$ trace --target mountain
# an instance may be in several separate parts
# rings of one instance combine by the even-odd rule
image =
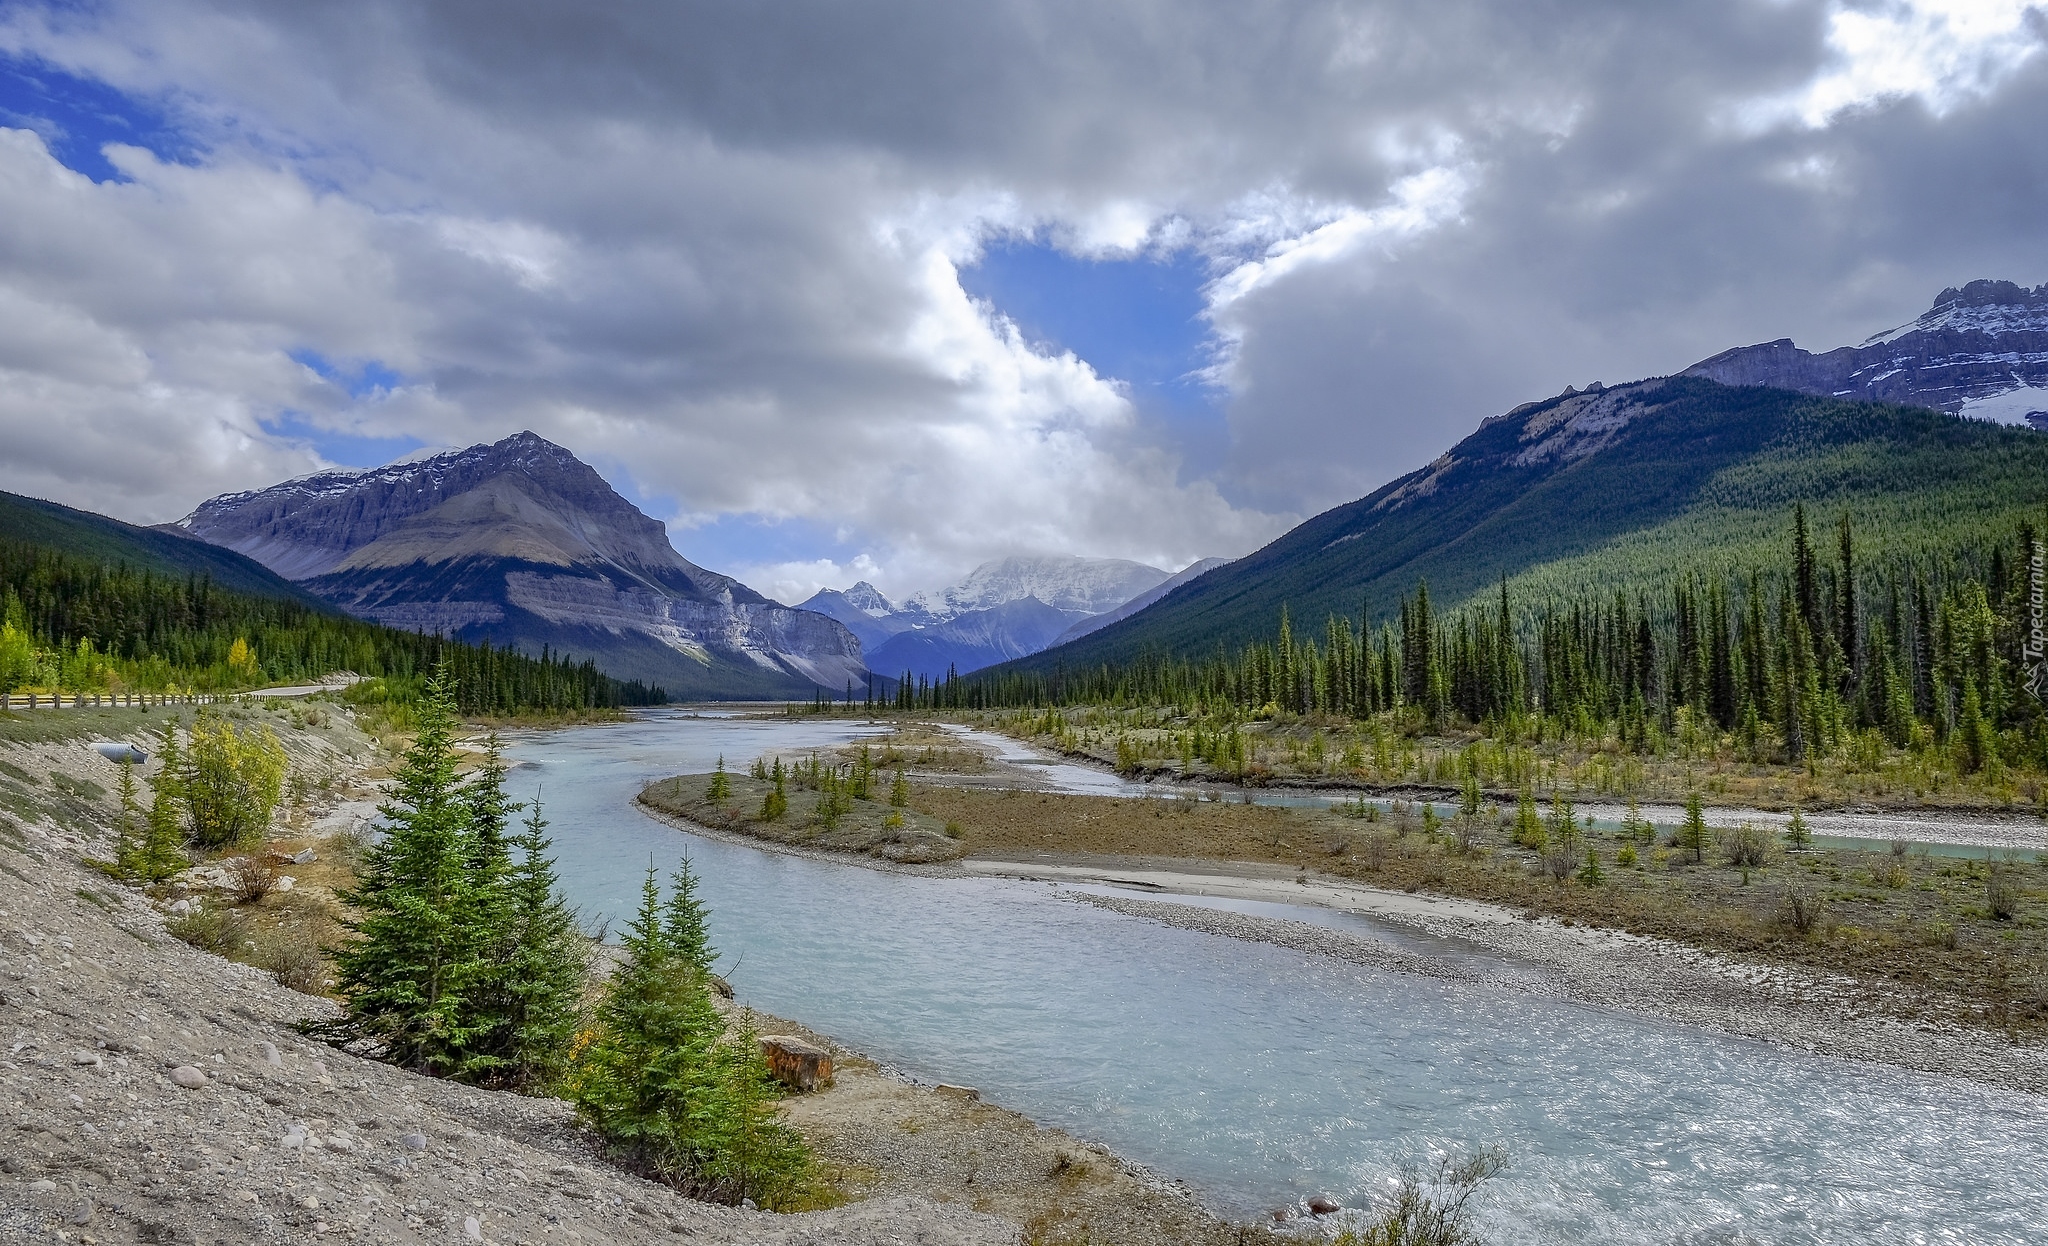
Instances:
[[[109,517],[40,500],[0,492],[0,539],[49,548],[101,565],[130,567],[176,580],[199,575],[223,590],[250,596],[288,599],[332,614],[334,608],[249,557],[207,543],[182,532],[135,526]]]
[[[865,652],[869,653],[893,636],[916,627],[938,622],[925,611],[899,609],[868,582],[862,580],[846,590],[821,589],[797,608],[826,615],[842,623],[859,639]]]
[[[1169,572],[1129,560],[1057,555],[1033,557],[1008,557],[981,564],[960,583],[937,593],[915,593],[901,609],[927,615],[941,622],[970,611],[980,611],[1029,596],[1058,610],[1095,614],[1108,612],[1167,579]]]
[[[615,676],[657,683],[679,698],[809,696],[819,685],[834,691],[867,678],[859,641],[838,621],[771,601],[735,580],[697,567],[676,555],[661,524],[641,512],[570,452],[528,431],[496,443],[411,458],[368,471],[333,470],[207,501],[177,525],[193,536],[247,555],[349,613],[401,628],[589,658]]]
[[[950,669],[962,674],[1044,650],[1072,625],[1091,616],[1079,610],[1061,610],[1029,595],[984,609],[968,611],[931,626],[905,631],[884,642],[869,654],[869,664],[876,672],[896,677],[907,671],[914,677],[943,678]]]
[[[1488,596],[1506,579],[1512,597],[1521,602],[1633,591],[1690,567],[1776,565],[1796,501],[1815,509],[1817,525],[1851,512],[1868,554],[1909,553],[1935,560],[1988,528],[2038,517],[2048,466],[2048,438],[2032,430],[1956,418],[1931,409],[1818,397],[1767,387],[1731,387],[1693,376],[1564,394],[1492,419],[1438,460],[1357,501],[1318,515],[1257,552],[1206,575],[1129,618],[1015,665],[1036,671],[1128,660],[1146,651],[1198,653],[1272,636],[1284,605],[1301,628],[1318,628],[1328,614],[1387,622],[1423,581],[1440,608]]]
[[[2010,282],[1982,280],[1942,291],[1929,311],[1907,325],[1871,337],[1862,344],[1812,355],[1786,339],[1726,351],[1687,369],[1685,373],[1733,385],[1765,385],[1811,394],[1902,403],[2048,431],[2048,284],[2030,290]]]
[[[916,593],[901,603],[893,603],[865,580],[845,590],[820,590],[799,607],[833,617],[859,637],[873,671],[894,677],[904,671],[942,677],[951,666],[962,673],[1042,650],[1088,619],[1116,611],[1138,596],[1157,592],[1170,577],[1164,570],[1128,560],[1056,555],[1004,558],[983,563],[958,584],[940,590]],[[1061,623],[1048,632],[1056,613]]]
[[[1218,567],[1226,565],[1232,560],[1225,558],[1213,557],[1199,560],[1166,580],[1108,612],[1089,616],[1078,621],[1053,641],[1053,646],[1064,644],[1136,614],[1185,584]]]

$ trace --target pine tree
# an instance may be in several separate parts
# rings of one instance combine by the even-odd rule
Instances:
[[[1807,847],[1812,838],[1801,807],[1795,805],[1786,829],[1786,840],[1792,848],[1801,849]]]
[[[744,1017],[730,1039],[713,1001],[703,964],[712,953],[676,943],[702,935],[702,911],[691,894],[663,905],[650,864],[638,912],[622,938],[624,960],[608,985],[596,1012],[596,1036],[579,1063],[571,1083],[575,1107],[616,1147],[693,1195],[735,1204],[746,1197],[773,1208],[808,1186],[812,1162],[801,1137],[776,1117],[777,1089],[770,1078],[750,1022]],[[695,882],[684,868],[677,879]]]
[[[689,858],[685,854],[672,874],[663,927],[663,937],[668,948],[690,966],[707,975],[712,972],[715,957],[709,937],[707,908],[697,897],[698,881]]]
[[[1543,823],[1537,811],[1531,787],[1525,782],[1518,795],[1517,808],[1513,834],[1514,842],[1525,847],[1540,849],[1544,843]]]
[[[116,844],[115,867],[120,876],[131,879],[146,878],[147,824],[136,793],[132,761],[121,762],[118,784],[119,811],[116,822]]]
[[[730,793],[730,785],[722,754],[718,758],[707,792],[707,800],[714,802],[721,802],[727,799]]]
[[[560,892],[538,795],[513,844],[519,853],[507,881],[510,927],[504,959],[510,996],[499,1080],[515,1088],[540,1089],[552,1084],[564,1069],[580,1014],[579,1008],[587,972],[587,942],[577,928],[575,913]]]
[[[910,791],[906,773],[899,768],[896,773],[891,786],[889,805],[900,809],[909,805]]]
[[[159,772],[152,784],[152,800],[145,819],[142,850],[136,862],[139,876],[149,882],[161,882],[184,870],[191,863],[185,848],[185,834],[181,817],[183,798],[180,787],[183,769],[175,720],[163,727]]]
[[[1680,831],[1679,845],[1689,853],[1693,862],[1698,863],[1702,861],[1707,838],[1707,830],[1700,796],[1696,790],[1688,794],[1685,819]]]
[[[359,914],[344,924],[360,938],[336,950],[338,988],[345,999],[347,1029],[379,1043],[390,1062],[429,1075],[459,1072],[473,1038],[459,990],[478,976],[466,909],[469,904],[467,825],[472,812],[456,782],[453,744],[454,702],[445,678],[439,673],[429,681],[417,709],[418,731],[395,776],[391,800],[380,807],[384,837],[367,853],[358,886],[341,897]]]
[[[511,800],[505,788],[506,770],[498,737],[493,732],[486,741],[486,759],[473,778],[459,789],[459,801],[464,813],[460,845],[464,868],[462,885],[451,899],[456,924],[453,939],[461,971],[450,979],[451,990],[459,1002],[454,1011],[454,1030],[463,1037],[456,1062],[446,1075],[474,1081],[499,1081],[505,1079],[521,986],[508,959],[516,938],[514,903],[510,882],[515,869],[509,832],[510,817],[525,806]]]

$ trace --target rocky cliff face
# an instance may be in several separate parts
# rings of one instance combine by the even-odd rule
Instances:
[[[836,690],[867,678],[859,639],[833,619],[773,602],[733,579],[693,565],[674,552],[660,523],[642,513],[569,451],[528,432],[491,444],[410,459],[368,471],[333,471],[207,501],[179,524],[193,535],[248,555],[352,613],[386,624],[592,658],[614,675],[659,683],[677,697],[809,695],[814,685]]]
[[[2048,285],[2029,290],[2010,282],[1982,280],[1940,293],[1931,309],[1912,323],[1872,337],[1860,345],[1813,355],[1785,339],[1726,351],[1689,368],[1686,373],[1733,385],[1766,385],[1805,393],[1903,403],[2011,424],[2025,423],[2048,432]]]

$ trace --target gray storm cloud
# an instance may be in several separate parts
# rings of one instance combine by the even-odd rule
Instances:
[[[0,52],[110,84],[168,110],[204,154],[185,166],[114,152],[129,181],[97,184],[61,168],[28,128],[0,132],[0,485],[148,521],[318,465],[307,446],[265,430],[282,411],[336,430],[454,445],[532,426],[675,507],[677,544],[695,558],[690,524],[735,514],[834,531],[841,553],[721,567],[789,595],[863,574],[901,592],[1005,552],[1079,552],[1177,563],[1250,549],[1286,525],[1431,458],[1486,415],[1570,384],[1673,371],[1724,346],[1785,335],[1829,347],[1911,318],[1939,288],[1973,278],[2048,279],[2041,215],[2048,165],[2040,14],[1999,0],[1683,3],[1175,4],[200,4],[0,9]],[[988,237],[1024,231],[1098,257],[1185,246],[1207,256],[1217,384],[1232,443],[1211,477],[1188,471],[1170,429],[1141,421],[1113,377],[1034,347],[962,292],[955,273]],[[398,386],[354,398],[292,359],[306,351],[393,368]]]

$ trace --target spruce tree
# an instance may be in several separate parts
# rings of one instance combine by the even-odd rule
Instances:
[[[379,1043],[387,1060],[414,1071],[437,1076],[461,1071],[475,1036],[460,991],[480,976],[468,915],[470,901],[468,825],[473,811],[456,782],[453,736],[455,705],[446,680],[439,673],[428,682],[417,709],[418,731],[395,776],[391,799],[380,807],[384,836],[366,855],[358,886],[341,896],[358,914],[344,924],[360,938],[335,950],[338,986],[345,1000],[347,1030]]]
[[[1702,861],[1707,838],[1707,830],[1700,796],[1696,790],[1688,794],[1685,819],[1680,832],[1680,846],[1689,853],[1693,862],[1698,863]]]
[[[578,930],[575,913],[560,892],[538,795],[513,843],[518,853],[507,879],[509,935],[503,958],[508,997],[499,1081],[518,1089],[539,1089],[550,1085],[563,1070],[580,1015],[579,1008],[587,972],[587,942]]]
[[[722,754],[718,758],[718,760],[707,790],[707,800],[714,802],[721,802],[728,798],[730,791],[730,784]]]
[[[466,1080],[499,1081],[507,1075],[521,987],[509,956],[518,939],[511,882],[514,868],[509,830],[511,816],[525,807],[507,795],[501,744],[494,731],[487,739],[485,762],[458,792],[463,816],[460,850],[464,866],[462,886],[452,899],[456,926],[452,936],[462,970],[450,981],[458,1002],[454,1012],[455,1030],[464,1036],[454,1065],[446,1074]]]
[[[1804,849],[1810,842],[1811,836],[1801,807],[1795,805],[1786,829],[1786,837],[1789,845],[1796,849]]]
[[[159,772],[152,784],[152,800],[146,816],[142,850],[137,863],[141,877],[150,882],[160,882],[184,870],[191,863],[185,848],[185,834],[181,817],[183,799],[180,787],[183,766],[178,743],[176,723],[172,720],[163,727]]]
[[[117,790],[119,807],[116,824],[116,845],[115,866],[118,873],[125,878],[140,879],[145,878],[146,820],[137,797],[132,762],[125,761],[121,763]]]
[[[707,976],[712,971],[715,957],[709,937],[707,908],[697,896],[699,881],[686,854],[671,875],[669,896],[664,917],[663,934],[667,946],[686,963]]]
[[[651,864],[644,880],[640,908],[622,936],[623,958],[596,1010],[598,1035],[580,1063],[574,1089],[576,1107],[609,1141],[675,1181],[685,1181],[701,1163],[697,1124],[705,1115],[717,1081],[710,1058],[724,1027],[701,974],[669,944],[655,871]]]

